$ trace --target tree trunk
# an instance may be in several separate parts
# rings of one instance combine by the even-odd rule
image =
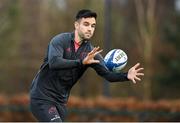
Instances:
[[[143,49],[142,49],[138,49],[142,51],[143,50],[144,64],[145,72],[145,76],[143,86],[143,99],[146,100],[150,100],[152,97],[151,87],[152,81],[152,74],[153,70],[152,65],[152,56],[153,52],[152,48],[155,38],[156,34],[156,30],[155,13],[155,7],[156,3],[155,0],[147,0],[147,6],[146,8],[143,0],[135,0],[135,6],[137,14],[138,30],[139,28],[140,37],[141,41],[138,41],[138,45],[141,45]]]

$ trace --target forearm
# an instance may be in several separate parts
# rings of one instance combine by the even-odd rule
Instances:
[[[128,81],[129,79],[127,77],[127,73],[117,73],[109,71],[104,65],[100,64],[93,64],[95,65],[91,65],[96,71],[98,74],[99,75],[101,76],[110,82],[119,82]]]
[[[67,68],[81,67],[82,65],[82,61],[78,59],[79,60],[72,60],[64,59],[60,57],[53,57],[53,59],[52,57],[50,61],[49,59],[49,65],[50,69],[67,69],[65,68],[69,69]]]
[[[129,79],[127,77],[127,73],[117,73],[109,72],[106,74],[102,75],[102,77],[103,77],[110,82],[120,82],[129,81]]]

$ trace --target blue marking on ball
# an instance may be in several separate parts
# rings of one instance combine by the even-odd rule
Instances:
[[[114,71],[118,72],[115,70],[120,70],[120,68],[117,67],[123,67],[121,69],[125,66],[127,62],[127,55],[126,56],[125,52],[119,49],[113,49],[115,50],[111,50],[108,55],[107,54],[107,58],[105,57],[106,60],[104,60],[106,66],[110,71]],[[120,50],[121,53],[122,52],[125,54],[124,58],[125,57],[124,59],[126,59],[125,61],[119,63],[115,63],[113,62],[114,56],[117,50]],[[110,54],[109,58],[108,56]]]

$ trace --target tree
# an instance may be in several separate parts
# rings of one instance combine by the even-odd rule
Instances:
[[[0,11],[0,17],[1,15],[0,22],[0,35],[1,39],[0,44],[0,56],[1,58],[0,63],[1,75],[0,79],[1,83],[1,91],[13,92],[11,87],[17,84],[16,82],[17,82],[15,78],[17,74],[13,71],[17,70],[18,66],[17,65],[18,52],[19,38],[20,38],[19,33],[20,35],[20,30],[19,25],[20,25],[19,21],[20,17],[19,4],[18,0],[9,1],[5,0],[1,0],[0,3],[1,6]]]
[[[146,2],[142,0],[135,0],[135,6],[137,14],[137,18],[139,33],[139,39],[138,44],[141,48],[138,49],[143,52],[144,62],[145,73],[144,86],[144,99],[148,100],[151,99],[152,94],[151,90],[152,72],[153,74],[152,63],[152,56],[153,52],[152,51],[154,42],[156,38],[157,26],[155,14],[156,0],[147,0]]]

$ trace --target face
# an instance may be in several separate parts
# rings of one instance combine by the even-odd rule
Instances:
[[[87,18],[83,18],[75,22],[75,29],[78,33],[79,37],[81,40],[86,39],[90,39],[93,35],[95,30],[96,22],[95,18],[94,17],[91,17]]]

